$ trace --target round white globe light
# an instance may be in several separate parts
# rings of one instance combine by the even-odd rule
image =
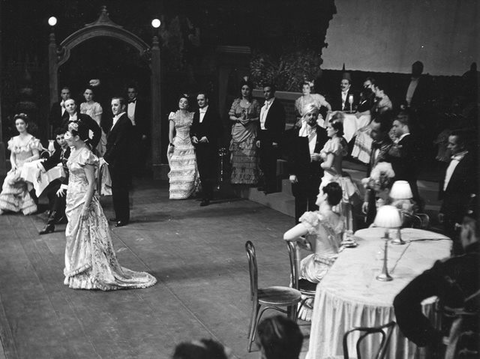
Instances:
[[[57,23],[57,18],[53,16],[48,19],[48,24],[51,26],[55,26]]]
[[[161,24],[161,21],[158,19],[153,19],[151,23],[152,27],[157,28],[159,28]]]

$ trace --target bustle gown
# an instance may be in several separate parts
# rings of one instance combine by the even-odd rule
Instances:
[[[88,183],[84,167],[88,165],[98,166],[99,160],[88,148],[81,148],[70,155],[67,165],[69,169],[69,181],[66,200],[66,213],[68,221],[66,232],[65,266],[64,273],[65,277],[64,284],[74,289],[97,289],[105,291],[132,288],[144,288],[152,286],[157,282],[156,278],[145,272],[136,272],[120,266],[114,250],[108,223],[98,199],[98,193],[93,194],[87,220],[83,220],[81,214],[85,201],[85,195],[88,187]]]
[[[16,154],[17,168],[8,172],[5,178],[0,195],[0,211],[22,212],[25,216],[37,212],[37,206],[28,192],[33,188],[32,184],[24,181],[20,176],[22,167],[26,159],[34,155],[33,154],[32,150],[42,150],[42,146],[39,139],[32,136],[25,145],[22,145],[19,140],[18,136],[11,138],[8,142],[8,149]]]
[[[176,134],[173,140],[174,150],[169,159],[170,171],[168,175],[169,179],[169,199],[187,199],[198,189],[199,183],[199,177],[196,160],[195,150],[190,137],[190,129],[193,122],[193,112],[188,112],[185,114],[179,110],[173,115],[169,119],[174,122]]]
[[[299,279],[304,279],[314,283],[319,283],[324,277],[337,258],[341,244],[343,235],[345,229],[345,225],[343,216],[337,216],[328,217],[316,211],[314,212],[305,212],[298,221],[304,225],[308,233],[305,238],[312,244],[314,252],[301,260],[300,264]],[[310,297],[298,314],[302,320],[311,321],[313,302]]]

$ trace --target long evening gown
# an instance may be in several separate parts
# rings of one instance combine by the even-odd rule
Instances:
[[[199,181],[199,176],[196,161],[195,149],[191,141],[190,133],[190,129],[193,122],[193,112],[186,112],[186,114],[179,110],[169,119],[175,123],[176,134],[173,140],[174,149],[173,153],[169,159],[170,171],[168,175],[170,184],[169,191],[169,199],[187,199],[198,189]]]
[[[346,231],[350,236],[354,233],[353,212],[352,204],[354,195],[360,195],[358,188],[351,178],[348,173],[342,171],[342,165],[343,157],[348,154],[348,149],[345,139],[336,137],[329,140],[321,151],[326,154],[332,153],[334,156],[334,161],[333,166],[339,174],[334,175],[327,171],[325,171],[319,189],[320,193],[327,184],[332,182],[336,182],[342,187],[343,197],[339,205],[335,206],[334,210],[343,215],[345,219]]]
[[[31,136],[26,144],[21,143],[18,136],[11,138],[8,142],[8,149],[16,155],[17,168],[8,172],[4,181],[0,195],[0,211],[22,212],[25,215],[31,214],[37,211],[37,206],[28,192],[34,187],[29,183],[24,181],[20,176],[22,167],[26,159],[34,155],[33,154],[32,150],[43,150],[39,140],[32,136]]]
[[[306,238],[312,245],[314,252],[301,260],[300,264],[299,279],[305,279],[313,283],[319,283],[327,273],[337,257],[342,240],[344,229],[344,217],[333,214],[329,217],[317,212],[305,212],[299,220],[306,228],[308,232]],[[311,321],[313,302],[309,297],[304,306],[302,306],[298,314],[302,320]]]
[[[258,159],[258,150],[255,143],[256,142],[259,123],[260,112],[261,108],[257,100],[253,99],[248,107],[241,107],[241,98],[236,98],[232,104],[229,114],[231,116],[239,116],[245,112],[250,120],[246,125],[239,122],[235,122],[232,127],[231,133],[232,137],[229,149],[231,153],[231,184],[244,184],[253,185],[257,184],[259,178]]]
[[[99,201],[97,193],[92,197],[88,218],[83,221],[81,214],[85,201],[85,195],[88,187],[88,183],[84,167],[88,165],[98,166],[99,160],[88,148],[82,148],[71,153],[67,164],[69,171],[69,181],[66,200],[66,213],[68,220],[66,232],[65,266],[64,273],[65,277],[64,284],[74,289],[98,289],[103,291],[134,288],[145,288],[156,284],[156,278],[145,272],[136,272],[120,266],[116,257],[107,220]]]

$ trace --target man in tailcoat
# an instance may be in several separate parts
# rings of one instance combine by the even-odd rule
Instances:
[[[202,92],[197,95],[198,110],[194,113],[193,121],[190,132],[195,148],[198,168],[202,187],[203,195],[200,206],[207,206],[213,198],[214,186],[217,174],[218,160],[218,142],[221,136],[223,128],[218,112],[209,105],[208,95]]]
[[[68,124],[72,122],[82,122],[86,125],[89,130],[89,138],[86,142],[93,151],[96,148],[101,138],[101,134],[102,130],[95,120],[86,114],[82,114],[77,111],[75,100],[71,99],[67,99],[65,102],[65,107],[69,117],[65,117],[62,126],[65,130],[65,133],[68,129]]]
[[[276,164],[280,151],[280,146],[285,128],[285,111],[283,106],[279,100],[275,98],[275,87],[269,84],[264,86],[264,92],[265,102],[260,113],[260,128],[256,144],[259,148],[260,168],[263,173],[263,189],[261,185],[258,190],[263,190],[266,194],[278,191],[276,177]]]
[[[45,190],[49,201],[49,214],[46,226],[38,233],[42,235],[55,231],[55,223],[60,223],[65,219],[66,197],[66,190],[68,183],[68,172],[67,161],[70,155],[70,148],[64,138],[66,130],[60,127],[55,132],[56,141],[55,150],[51,156],[43,162],[39,162],[38,167],[42,172],[47,172],[59,164],[62,164],[66,177],[52,181]]]
[[[292,184],[292,191],[295,198],[295,222],[299,224],[299,219],[304,212],[309,211],[314,211],[319,208],[316,204],[320,183],[323,176],[323,170],[321,167],[322,160],[320,156],[320,152],[328,140],[326,130],[317,124],[317,120],[319,109],[313,105],[305,108],[304,121],[302,127],[294,130],[295,132],[289,144],[289,154],[288,159],[289,179]]]
[[[112,194],[115,216],[112,220],[116,222],[116,227],[121,227],[127,225],[130,220],[129,195],[129,190],[131,186],[131,147],[132,123],[128,117],[126,111],[126,102],[124,98],[118,97],[113,97],[111,103],[112,113],[114,114],[112,127],[107,136],[106,151],[104,155],[104,159],[108,164],[112,182]]]
[[[453,254],[462,254],[462,249],[457,231],[458,226],[467,212],[471,198],[478,195],[478,169],[476,159],[473,152],[468,150],[466,144],[466,134],[460,130],[455,130],[450,134],[447,148],[451,151],[452,157],[450,162],[440,182],[439,195],[439,199],[443,200],[438,216],[441,223],[443,222],[445,234],[453,240]]]
[[[128,117],[132,123],[133,128],[132,145],[134,150],[131,152],[136,154],[134,164],[136,164],[135,172],[141,175],[145,170],[146,162],[150,147],[151,134],[150,111],[149,105],[144,101],[138,98],[138,91],[136,85],[128,85],[127,90],[127,96],[128,102],[126,110]]]
[[[64,122],[69,115],[65,107],[65,101],[71,98],[71,93],[69,87],[63,87],[60,94],[61,98],[61,102],[56,102],[52,105],[49,116],[49,122],[50,128],[54,130],[62,126]],[[49,134],[54,134],[49,131]]]

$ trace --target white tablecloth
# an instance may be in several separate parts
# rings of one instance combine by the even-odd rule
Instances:
[[[36,194],[38,198],[48,185],[48,184],[54,180],[65,176],[65,172],[62,165],[60,164],[54,167],[46,172],[42,172],[39,168],[38,170],[37,163],[41,160],[37,160],[32,162],[26,163],[22,166],[21,174],[20,176],[26,181],[32,183]]]
[[[355,326],[371,327],[385,324],[395,319],[393,305],[394,298],[411,280],[433,265],[436,260],[448,257],[450,253],[451,241],[443,235],[418,229],[402,229],[402,237],[408,244],[402,245],[388,244],[388,270],[394,281],[384,282],[376,280],[376,276],[381,273],[385,241],[381,239],[385,231],[380,228],[370,228],[357,231],[358,247],[346,249],[342,252],[321,283],[317,287],[307,359],[320,358],[343,358],[342,342],[344,333]],[[405,338],[396,326],[390,341],[387,358],[415,358],[418,354],[417,347]],[[435,297],[423,302],[423,309],[426,315],[434,319],[435,315],[434,308]],[[349,335],[349,352],[351,357],[356,356],[355,345],[359,335]],[[363,357],[370,358],[371,347],[376,345],[376,339],[368,340]]]
[[[357,118],[356,114],[344,113],[345,118],[343,123],[344,129],[344,138],[349,142],[351,141],[358,129],[359,129],[369,124],[371,117],[370,115],[363,115]],[[325,128],[332,115],[336,112],[329,112],[327,116],[327,120],[324,124]]]

